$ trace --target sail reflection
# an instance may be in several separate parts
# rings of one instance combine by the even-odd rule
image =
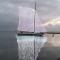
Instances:
[[[43,46],[44,46],[45,42],[47,42],[47,38],[46,37],[34,36],[17,36],[18,47],[19,55],[19,60],[22,60],[20,59],[25,60],[34,60],[34,55],[36,60],[36,57],[37,59],[38,54]],[[34,52],[34,39],[35,41],[35,55]]]

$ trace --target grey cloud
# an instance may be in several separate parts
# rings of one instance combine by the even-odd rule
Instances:
[[[1,16],[3,15],[6,14],[6,15],[15,16],[17,18],[18,21],[18,17],[17,16],[18,16],[18,8],[19,6],[27,7],[27,8],[32,8],[32,9],[35,9],[35,1],[37,2],[37,5],[36,8],[37,8],[37,12],[38,12],[40,20],[44,23],[44,22],[47,22],[49,19],[51,19],[51,18],[55,18],[60,16],[60,0],[0,0],[0,14],[2,14]],[[57,31],[56,29],[57,29],[56,26],[55,26],[52,28],[52,31],[56,30]],[[4,21],[6,22],[8,18],[7,17],[6,18],[4,17],[6,19],[6,21],[5,20],[3,20]],[[0,17],[0,20],[2,20],[2,17]],[[47,29],[49,31],[50,27],[48,26],[49,28]],[[57,27],[59,27],[58,25]],[[11,17],[9,19],[11,18]],[[11,20],[12,21],[12,20]],[[16,20],[15,21],[16,21]],[[53,29],[54,28],[54,29]],[[56,28],[56,29],[55,29]]]
[[[12,14],[16,15],[17,14],[16,10],[17,11],[16,7],[17,9],[16,5],[13,4],[8,2],[4,2],[0,4],[0,13],[7,14]]]
[[[50,20],[54,19],[55,18],[60,17],[60,1],[58,0],[39,0],[37,3],[37,10],[42,21],[44,21],[46,23]],[[48,32],[60,32],[60,25],[54,25],[56,26],[48,25],[46,28]]]
[[[18,11],[16,5],[10,2],[6,1],[1,1],[0,4],[0,31],[16,31],[17,30],[18,20]]]
[[[37,9],[39,13],[39,15],[45,16],[48,15],[46,16],[51,16],[60,15],[60,6],[59,8],[60,4],[59,0],[39,0],[39,2],[37,4]]]

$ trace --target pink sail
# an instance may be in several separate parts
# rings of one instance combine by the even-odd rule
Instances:
[[[18,31],[23,31],[34,32],[34,13],[35,14],[35,27],[35,32],[46,32],[46,29],[40,24],[42,24],[40,19],[39,18],[39,17],[37,13],[36,11],[34,9],[26,7],[21,7],[20,5],[19,10],[19,22]],[[36,12],[36,15],[35,13],[35,12]]]

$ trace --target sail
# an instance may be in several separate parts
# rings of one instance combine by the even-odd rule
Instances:
[[[40,19],[39,18],[38,14],[37,13],[34,9],[26,7],[20,6],[19,9],[19,22],[18,31],[23,31],[34,32],[34,13],[35,15],[35,32],[46,32],[46,29],[41,25],[42,23]],[[36,12],[36,15],[35,13]]]

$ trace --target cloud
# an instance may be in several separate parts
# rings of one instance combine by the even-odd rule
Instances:
[[[2,1],[1,3],[0,1],[0,31],[16,31],[17,30],[18,18],[18,12],[16,8],[17,8],[16,5],[10,2],[6,1]]]
[[[17,14],[16,10],[17,11],[16,7],[17,9],[16,5],[10,2],[7,1],[5,2],[0,3],[0,13],[3,14],[9,14],[14,15],[12,14],[16,15],[17,15]]]
[[[58,0],[39,0],[37,4],[37,11],[38,11],[40,16],[45,17],[45,16],[52,17],[60,16],[60,6],[59,8],[60,4],[60,1]]]
[[[60,25],[60,17],[52,19],[47,22],[42,25],[44,26],[48,26],[49,24],[53,26]]]
[[[25,22],[28,21],[28,19],[30,20],[32,19],[33,20],[33,16],[32,15],[34,14],[35,10],[34,9],[35,9],[35,1],[37,2],[37,5],[36,8],[37,8],[36,11],[39,13],[36,15],[36,21],[38,24],[36,24],[36,27],[38,32],[41,27],[40,25],[42,24],[41,22],[45,23],[46,22],[46,25],[49,25],[49,27],[47,29],[49,31],[49,28],[51,31],[55,31],[54,29],[57,27],[59,27],[60,28],[59,22],[56,21],[57,23],[55,24],[55,22],[53,21],[54,22],[54,26],[53,23],[49,20],[48,19],[54,19],[60,16],[60,1],[59,0],[0,0],[0,15],[2,15],[2,14],[5,15],[6,14],[6,15],[10,15],[10,16],[18,16],[19,14],[18,13],[19,11],[18,11],[19,10],[18,7],[20,6],[21,7],[21,6],[24,7],[21,9],[23,11],[24,10],[26,11],[28,9],[30,13],[32,12],[32,14],[27,14],[27,15],[25,14],[25,17],[31,15],[30,17],[26,18],[27,20]],[[33,26],[33,23],[32,23],[33,21],[31,22],[31,21],[27,24],[27,26],[26,27],[28,26],[28,24],[31,24],[30,28],[35,27]],[[5,18],[4,16],[5,19],[4,22],[6,22],[8,18],[7,17]],[[22,12],[21,12],[21,15],[22,15]],[[0,18],[0,21],[2,18]],[[50,29],[50,26],[51,26],[51,29]],[[30,29],[27,29],[27,30],[30,30]],[[31,32],[33,29],[31,29]],[[32,10],[34,10],[33,12]],[[49,24],[49,22],[51,23]],[[40,27],[39,29],[38,27]],[[22,9],[25,8],[25,9]],[[21,20],[22,20],[22,17]],[[44,29],[42,30],[43,31]],[[56,31],[57,31],[57,28]],[[29,9],[31,9],[29,10]],[[37,21],[37,20],[39,20]],[[31,11],[30,10],[31,10]],[[23,13],[24,13],[24,12]],[[23,14],[24,15],[24,14]],[[31,16],[32,16],[32,17]],[[31,17],[31,18],[30,17]],[[7,19],[6,18],[7,18]],[[18,20],[18,19],[17,19]],[[24,19],[23,19],[24,20]],[[49,22],[48,21],[49,21]],[[24,23],[23,23],[24,24]],[[21,24],[22,25],[22,24]],[[44,27],[43,27],[44,28]],[[58,31],[59,31],[59,30]]]
[[[42,26],[46,27],[48,32],[60,32],[60,17],[56,17],[58,18],[51,19],[47,22],[43,23]]]

